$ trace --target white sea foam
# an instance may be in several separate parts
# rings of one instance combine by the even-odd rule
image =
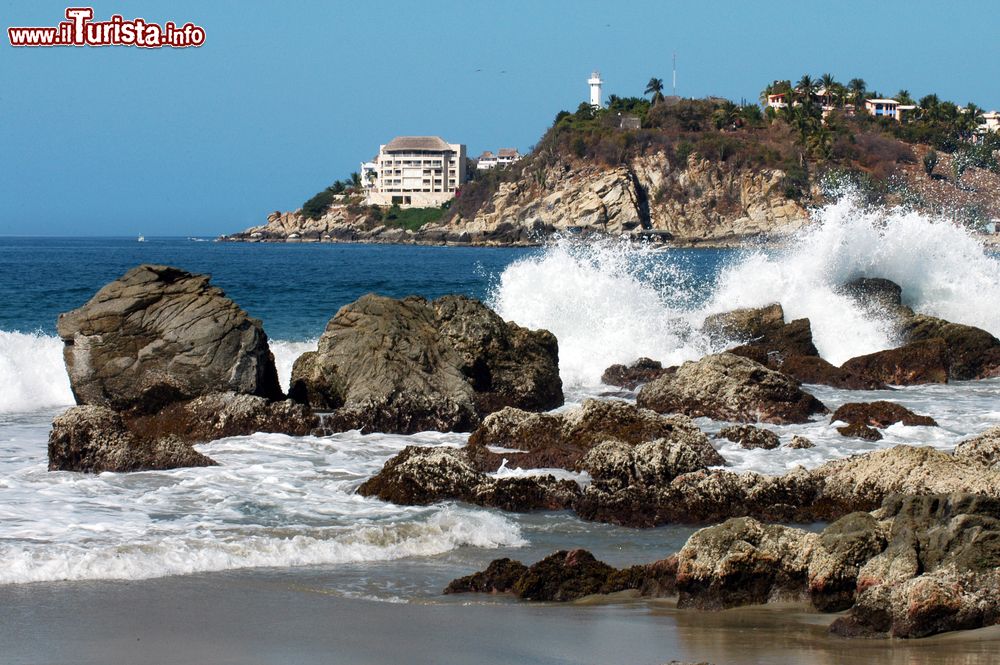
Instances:
[[[62,357],[63,344],[59,338],[38,333],[25,333],[0,330],[0,413],[18,413],[69,405],[74,402]]]
[[[837,291],[839,286],[857,277],[885,277],[902,286],[904,301],[918,311],[982,328],[1000,335],[1000,262],[986,253],[978,240],[966,230],[948,221],[901,209],[865,209],[848,196],[815,212],[814,224],[801,233],[788,249],[774,253],[755,252],[723,271],[706,313],[781,302],[788,320],[807,316],[811,321],[814,340],[822,356],[834,364],[895,345],[889,321],[862,310]]]
[[[695,332],[708,314],[781,302],[788,320],[808,316],[820,355],[834,363],[896,345],[889,320],[865,310],[839,292],[840,285],[859,277],[885,277],[901,285],[905,302],[919,311],[1000,333],[1000,265],[969,232],[951,222],[904,210],[865,209],[848,196],[815,212],[813,224],[793,238],[785,249],[747,250],[721,271],[705,304],[696,301],[689,287],[691,279],[673,252],[654,252],[646,247],[615,241],[584,242],[561,238],[539,254],[511,264],[502,275],[489,301],[501,315],[522,325],[550,329],[559,340],[561,375],[568,387],[595,385],[606,366],[647,356],[670,365],[698,357],[711,350],[706,339]]]
[[[446,504],[432,507],[401,507],[357,495],[354,488],[405,445],[458,445],[465,435],[431,434],[408,437],[346,433],[324,438],[262,434],[221,440],[199,448],[221,464],[213,467],[125,474],[50,473],[28,453],[35,445],[21,437],[14,445],[10,462],[3,462],[0,504],[0,584],[69,579],[134,579],[240,568],[324,565],[435,555],[465,546],[492,548],[525,545],[517,523],[493,512]]]
[[[296,359],[302,354],[308,351],[316,351],[318,340],[313,339],[305,342],[297,342],[278,340],[270,340],[270,347],[273,354],[278,375],[282,390],[288,392],[292,367]]]
[[[283,567],[391,560],[405,557],[437,555],[464,546],[492,548],[525,545],[518,527],[508,519],[492,513],[447,506],[437,509],[425,519],[403,519],[385,524],[366,524],[362,521],[352,525],[318,528],[287,527],[283,529],[252,527],[226,529],[203,526],[182,534],[159,535],[153,530],[136,539],[119,540],[101,528],[89,528],[95,537],[85,542],[27,543],[0,543],[0,557],[5,562],[0,571],[0,583],[95,579],[137,579],[253,567]]]
[[[656,251],[624,241],[604,240],[584,242],[562,237],[547,247],[543,254],[519,260],[505,270],[489,300],[491,306],[503,317],[530,328],[544,328],[552,332],[559,342],[560,370],[563,381],[569,386],[596,385],[604,369],[614,363],[627,363],[644,356],[670,363],[693,359],[706,350],[701,339],[691,337],[691,314],[686,307],[688,277],[679,265],[666,262]]]

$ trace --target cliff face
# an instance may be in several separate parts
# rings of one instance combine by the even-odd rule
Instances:
[[[755,170],[714,164],[691,155],[682,169],[670,163],[663,152],[634,158],[623,166],[609,167],[579,160],[561,160],[548,166],[526,170],[520,179],[503,183],[472,217],[455,216],[448,222],[426,225],[417,231],[387,227],[362,207],[336,203],[320,220],[308,220],[299,213],[272,213],[266,224],[229,237],[238,240],[278,240],[449,243],[494,245],[529,244],[541,241],[545,235],[561,231],[634,235],[683,243],[714,243],[735,242],[763,234],[771,236],[790,233],[808,222],[808,213],[801,205],[783,196],[783,171],[770,169]]]
[[[782,194],[783,171],[775,170],[755,170],[721,167],[692,155],[681,170],[671,165],[663,153],[634,158],[627,166],[610,168],[578,163],[561,162],[510,183],[503,183],[498,191],[474,217],[453,219],[451,226],[485,238],[506,236],[516,229],[597,231],[612,234],[638,234],[684,242],[737,240],[761,234],[784,234],[799,228],[809,220],[807,210]]]

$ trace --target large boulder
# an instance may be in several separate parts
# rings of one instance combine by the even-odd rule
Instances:
[[[76,471],[98,473],[107,471],[120,472],[167,469],[190,466],[209,466],[215,464],[212,460],[196,451],[187,443],[175,436],[151,438],[137,436],[126,424],[121,414],[103,406],[85,405],[72,407],[54,419],[48,443],[49,470]]]
[[[936,421],[931,417],[918,415],[907,408],[897,403],[880,400],[875,402],[857,403],[847,403],[837,408],[831,417],[831,421],[841,421],[849,424],[860,423],[866,426],[884,428],[896,423],[900,423],[907,426],[937,426]]]
[[[482,304],[464,297],[450,296],[431,302],[415,296],[400,300],[369,294],[338,310],[318,342],[318,350],[301,355],[294,364],[289,395],[316,408],[335,411],[324,422],[331,431],[350,429],[411,434],[421,430],[470,431],[479,423],[481,416],[508,405],[533,410],[548,410],[562,404],[563,397],[558,372],[558,348],[554,337],[546,331],[530,331],[504,321]]]
[[[847,372],[863,376],[871,380],[894,385],[911,385],[933,383],[947,383],[949,375],[948,347],[940,337],[912,342],[900,347],[852,358],[841,365],[841,369]]]
[[[828,526],[822,531],[810,559],[808,569],[808,591],[811,602],[818,609],[825,612],[843,611],[855,602],[858,575],[861,568],[867,561],[881,553],[886,547],[886,528],[869,512],[854,512],[844,516]]]
[[[461,360],[460,370],[472,384],[477,410],[483,415],[511,406],[531,411],[545,411],[563,405],[563,396],[558,364],[558,344],[554,335],[546,330],[530,330],[504,320],[481,302],[464,296],[449,295],[432,302],[439,332],[450,341]]]
[[[801,390],[797,382],[750,359],[728,353],[707,356],[696,362],[685,363],[673,373],[661,377],[645,385],[637,397],[637,405],[662,413],[680,412],[693,417],[706,416],[714,419],[744,422],[765,422],[782,424],[807,422],[812,414],[826,412],[824,405],[813,396]]]
[[[990,333],[977,327],[954,323],[935,317],[918,314],[906,320],[902,325],[902,335],[911,344],[938,339],[942,340],[946,348],[948,364],[948,377],[952,380],[962,380],[979,379],[1000,376],[1000,341]]]
[[[724,342],[737,342],[740,355],[748,355],[752,348],[765,355],[779,356],[817,356],[818,352],[812,340],[811,327],[809,319],[797,319],[786,324],[784,320],[784,311],[780,304],[776,303],[765,307],[741,309],[709,316],[704,322],[701,330],[717,343]]]
[[[703,529],[692,535],[678,554],[677,585],[679,593],[678,604],[679,608],[720,609],[801,596],[806,584],[810,559],[820,537],[816,534],[779,525],[766,525],[748,517],[730,519],[719,525]]]
[[[887,634],[897,637],[921,637],[947,631],[977,628],[1000,623],[1000,499],[968,494],[922,496],[896,496],[889,498],[875,516],[886,524],[886,546],[882,552],[866,561],[857,574],[857,596],[850,612],[830,626],[833,632],[846,636]]]
[[[162,265],[140,265],[104,287],[82,307],[59,316],[56,329],[65,343],[64,356],[73,392],[78,403],[139,412],[153,412],[167,404],[217,392],[233,392],[270,398],[281,397],[276,369],[261,322],[251,318],[219,289],[209,284],[209,277]]]
[[[602,374],[601,382],[605,384],[623,388],[629,390],[633,390],[639,386],[673,370],[673,368],[664,368],[660,362],[644,357],[638,359],[628,366],[621,364],[610,365]]]
[[[851,298],[871,314],[896,319],[912,316],[913,312],[903,304],[901,287],[890,280],[882,278],[866,278],[862,277],[853,280],[843,285],[839,291]]]

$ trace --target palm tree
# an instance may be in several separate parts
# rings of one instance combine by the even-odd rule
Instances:
[[[976,104],[969,102],[965,108],[965,111],[958,120],[959,127],[965,138],[971,137],[979,127],[983,112]]]
[[[352,188],[357,189],[361,188],[361,175],[357,172],[352,172],[350,175],[350,179]]]
[[[858,108],[863,104],[867,89],[865,81],[860,78],[853,78],[848,82],[847,87],[851,94],[852,103]]]
[[[915,103],[908,90],[904,89],[900,89],[894,97],[900,104],[907,105],[911,105]]]
[[[801,98],[802,103],[807,104],[811,104],[813,94],[816,92],[818,85],[817,81],[813,80],[810,75],[804,74],[797,83],[795,90]]]
[[[647,84],[644,94],[652,94],[652,104],[655,106],[658,102],[663,100],[662,89],[663,91],[663,80],[658,78],[652,77]]]
[[[827,159],[832,155],[833,139],[833,134],[823,125],[813,129],[805,141],[806,148],[813,157],[819,159]]]
[[[740,122],[741,118],[739,107],[727,100],[714,111],[712,115],[716,128],[721,130],[727,127],[734,127]]]
[[[832,105],[834,100],[834,94],[835,90],[839,85],[831,73],[824,73],[820,78],[820,84],[824,90],[824,96],[826,97],[825,104]]]

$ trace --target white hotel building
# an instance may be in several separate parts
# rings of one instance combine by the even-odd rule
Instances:
[[[466,181],[466,146],[462,144],[450,144],[435,136],[401,136],[381,146],[374,161],[361,164],[362,183],[369,189],[366,202],[370,205],[399,205],[403,207],[437,207],[454,197],[459,186]]]

